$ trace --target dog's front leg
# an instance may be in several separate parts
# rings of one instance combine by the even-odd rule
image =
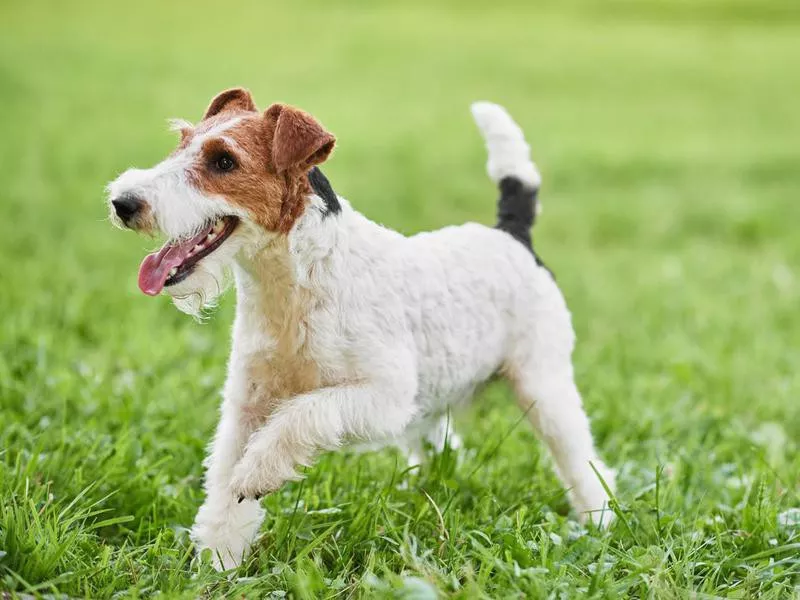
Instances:
[[[369,439],[395,436],[401,433],[414,415],[415,409],[414,399],[416,380],[410,378],[403,381],[391,381],[382,385],[370,384],[328,387],[287,400],[265,425],[251,436],[244,455],[234,470],[230,489],[238,500],[245,502],[276,490],[287,480],[297,478],[296,465],[309,465],[317,451],[337,448],[345,438]]]
[[[263,510],[257,501],[250,500],[240,503],[231,495],[230,484],[234,466],[241,457],[247,440],[252,432],[251,420],[242,412],[243,403],[241,398],[230,391],[232,386],[229,381],[222,406],[220,420],[208,455],[204,463],[206,467],[205,484],[206,498],[197,515],[192,530],[192,537],[199,550],[210,548],[214,566],[218,569],[228,569],[238,566],[256,535],[263,518]]]

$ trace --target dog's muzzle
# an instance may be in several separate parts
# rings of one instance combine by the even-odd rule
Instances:
[[[137,220],[145,213],[148,206],[146,202],[140,198],[130,193],[127,193],[111,200],[114,210],[119,218],[126,227],[133,228]]]

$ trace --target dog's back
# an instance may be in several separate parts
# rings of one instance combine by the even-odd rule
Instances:
[[[377,412],[372,418],[408,453],[411,461],[418,461],[426,442],[440,448],[446,439],[453,439],[448,416],[440,416],[451,406],[471,395],[475,387],[495,374],[505,376],[515,389],[517,401],[553,454],[558,471],[579,514],[608,522],[606,487],[613,490],[613,474],[596,455],[588,423],[574,379],[571,358],[574,342],[571,316],[553,276],[534,253],[530,231],[535,219],[540,178],[520,129],[500,106],[484,103],[473,105],[473,113],[489,150],[488,173],[499,187],[498,222],[494,228],[472,223],[406,237],[361,222],[360,230],[373,239],[357,264],[351,264],[351,279],[359,305],[368,305],[372,309],[358,313],[358,340],[370,339],[369,355],[361,355],[361,364],[378,365],[386,378],[386,362],[373,360],[373,356],[391,356],[388,367],[414,377],[413,398],[407,423],[397,424],[397,416]]]
[[[421,412],[435,412],[471,395],[475,387],[496,373],[506,370],[533,333],[549,324],[560,331],[548,340],[561,355],[571,353],[572,331],[566,306],[554,279],[533,251],[530,231],[536,216],[540,178],[521,131],[502,107],[485,102],[472,105],[475,118],[489,150],[488,173],[499,187],[498,220],[494,228],[470,222],[408,237],[377,227],[356,212],[350,230],[352,257],[348,279],[357,290],[352,296],[359,303],[377,308],[360,314],[355,329],[364,329],[358,338],[391,339],[394,344],[398,334],[415,358],[418,382],[417,401]],[[345,310],[347,316],[357,312]]]
[[[397,289],[404,297],[404,305],[411,308],[408,317],[419,358],[420,404],[427,410],[440,409],[471,395],[475,387],[502,369],[512,354],[520,336],[527,337],[536,326],[535,319],[562,319],[566,309],[559,291],[549,273],[538,265],[526,247],[504,231],[475,223],[469,223],[411,237],[403,254],[404,284]]]

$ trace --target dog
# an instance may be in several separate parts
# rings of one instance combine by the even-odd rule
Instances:
[[[313,116],[288,105],[274,104],[261,113],[247,89],[235,88],[215,96],[198,125],[176,120],[172,126],[181,134],[177,149],[155,168],[127,170],[107,187],[110,218],[119,227],[168,236],[165,246],[142,261],[137,284],[146,295],[168,294],[180,310],[199,317],[233,281],[237,294],[232,346],[218,427],[206,459],[205,497],[191,532],[198,549],[211,549],[217,569],[235,568],[243,561],[263,519],[259,498],[297,477],[297,466],[310,465],[316,454],[355,441],[398,445],[419,461],[423,444],[458,440],[448,429],[447,410],[470,397],[478,385],[497,374],[509,379],[518,403],[551,452],[559,476],[580,519],[607,525],[611,519],[609,490],[613,490],[614,475],[598,457],[570,361],[575,340],[569,311],[553,276],[533,250],[530,232],[536,216],[540,176],[521,130],[501,106],[480,101],[471,110],[488,149],[488,174],[499,188],[498,221],[495,227],[471,223],[406,237],[366,218],[335,192],[319,167],[331,155],[336,139]]]

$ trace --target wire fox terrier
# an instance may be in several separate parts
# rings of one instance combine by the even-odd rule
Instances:
[[[115,224],[142,232],[159,232],[169,237],[165,245],[142,261],[137,282],[146,295],[168,294],[180,310],[197,316],[221,294],[231,278],[238,292],[231,353],[218,426],[205,463],[205,499],[191,532],[198,547],[212,549],[217,569],[240,565],[263,520],[259,498],[297,476],[297,465],[309,465],[316,454],[355,440],[394,444],[416,457],[425,442],[441,445],[449,435],[446,410],[470,397],[479,384],[500,373],[515,387],[517,402],[552,453],[556,469],[580,518],[609,523],[607,487],[613,487],[613,474],[598,458],[571,364],[574,339],[570,313],[552,275],[532,250],[530,229],[535,219],[540,178],[520,129],[501,106],[476,102],[471,110],[488,148],[488,174],[501,190],[496,227],[470,223],[406,237],[369,220],[338,196],[317,166],[328,158],[336,140],[310,114],[278,103],[260,113],[247,89],[232,89],[215,96],[200,123],[173,122],[182,137],[176,151],[152,169],[126,171],[109,185],[110,215]]]

